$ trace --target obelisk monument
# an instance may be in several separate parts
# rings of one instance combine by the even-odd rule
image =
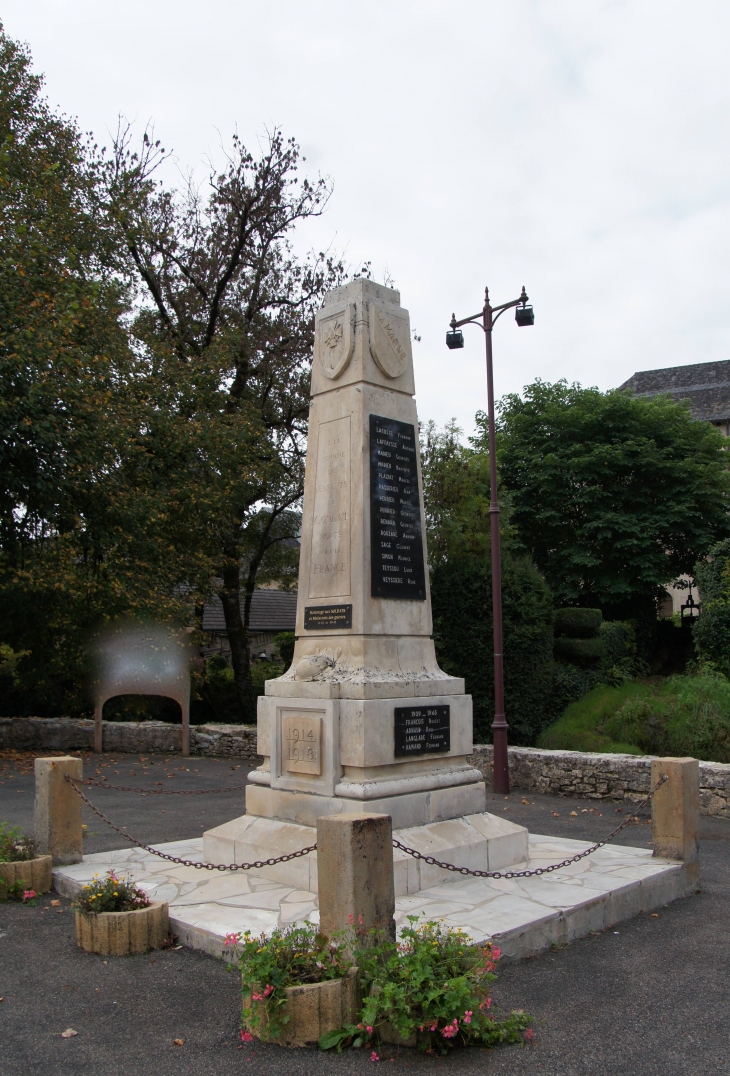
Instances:
[[[245,817],[205,834],[205,856],[210,862],[234,846],[237,860],[261,848],[301,847],[302,827],[313,827],[318,817],[352,810],[391,814],[395,831],[485,813],[486,797],[483,775],[466,761],[472,749],[472,704],[462,681],[439,670],[434,651],[410,324],[398,292],[361,277],[328,293],[316,318],[294,659],[286,675],[268,682],[258,708],[258,750],[265,762],[249,774]]]

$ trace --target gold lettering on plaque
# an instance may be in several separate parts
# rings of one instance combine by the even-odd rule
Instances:
[[[294,773],[300,773],[321,775],[321,717],[289,716],[282,719],[282,769]]]
[[[345,597],[351,594],[350,562],[351,539],[350,459],[351,455],[350,416],[321,423],[318,428],[314,505],[312,516],[312,537],[309,586],[309,597]]]

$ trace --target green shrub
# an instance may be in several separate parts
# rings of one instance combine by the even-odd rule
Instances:
[[[701,604],[700,615],[692,630],[695,648],[700,661],[710,662],[725,675],[730,675],[730,540],[726,540],[712,547],[709,557],[695,566],[695,578],[700,592]]]
[[[602,613],[600,609],[567,607],[555,610],[554,627],[555,635],[575,638],[588,639],[597,636],[602,624]]]
[[[603,641],[600,637],[590,638],[568,638],[563,637],[555,639],[554,648],[555,655],[581,667],[596,666],[604,657],[604,646]]]
[[[552,749],[640,753],[691,757],[724,763],[730,762],[730,682],[721,674],[706,672],[700,675],[678,675],[663,679],[630,682],[618,687],[601,685],[568,707],[558,721],[543,732],[538,741],[538,746]]]
[[[541,728],[552,719],[551,701],[553,690],[553,612],[550,591],[530,560],[506,555],[502,564],[504,640],[505,705],[511,743],[532,744]],[[474,740],[481,743],[490,741],[494,709],[491,569],[489,559],[471,554],[444,562],[433,571],[431,589],[436,650],[440,665],[448,673],[465,678],[467,691],[474,699]]]

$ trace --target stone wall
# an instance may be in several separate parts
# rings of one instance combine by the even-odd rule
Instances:
[[[512,747],[509,751],[510,777],[513,787],[547,794],[587,798],[638,801],[646,795],[650,786],[651,757],[622,754],[597,754]],[[93,751],[94,721],[86,719],[56,718],[0,718],[0,747],[34,751]],[[104,748],[107,753],[179,753],[181,749],[181,725],[152,721],[137,723],[104,721]],[[207,724],[190,728],[190,748],[193,755],[242,759],[254,767],[263,759],[256,754],[256,726]],[[730,765],[700,761],[700,809],[703,814],[730,819]],[[492,781],[492,745],[475,745],[469,761],[483,773],[488,784]]]
[[[94,721],[89,719],[55,718],[32,718],[0,718],[0,748],[12,748],[22,750],[93,751],[94,735]],[[105,753],[179,753],[181,749],[182,725],[155,721],[139,722],[111,722],[103,721],[103,740]],[[190,727],[190,754],[214,757],[236,757],[257,765],[263,760],[256,753],[256,726],[209,724]]]
[[[651,756],[636,756],[627,754],[589,753],[514,747],[509,749],[510,780],[513,787],[546,794],[586,798],[637,801],[645,797],[650,788]],[[700,761],[700,810],[702,814],[730,819],[730,765]],[[474,751],[468,760],[484,773],[487,784],[492,783],[493,749],[491,745],[474,745]]]

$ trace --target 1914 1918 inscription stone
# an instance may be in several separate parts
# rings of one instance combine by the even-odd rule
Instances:
[[[361,278],[328,293],[316,319],[301,545],[295,651],[291,668],[280,678],[268,681],[258,707],[258,751],[265,761],[249,775],[245,816],[205,835],[205,857],[213,863],[229,858],[269,859],[275,847],[293,850],[313,841],[303,827],[314,827],[318,816],[353,811],[391,814],[394,828],[439,826],[446,820],[485,812],[486,798],[483,775],[466,761],[472,749],[472,705],[462,679],[445,674],[437,664],[433,643],[410,324],[398,292]],[[294,865],[271,866],[271,877],[289,878]],[[480,845],[472,827],[469,848]]]

